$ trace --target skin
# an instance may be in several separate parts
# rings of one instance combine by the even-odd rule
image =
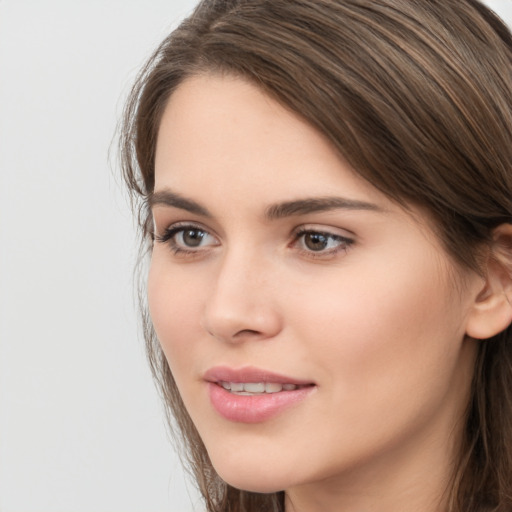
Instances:
[[[206,446],[215,469],[232,486],[259,492],[286,490],[288,512],[443,511],[442,500],[456,457],[473,368],[476,342],[465,336],[477,296],[482,293],[483,278],[457,268],[434,235],[428,215],[415,207],[408,213],[355,174],[319,132],[249,83],[229,76],[202,75],[188,79],[173,93],[163,115],[157,144],[153,209],[156,236],[148,282],[149,307],[154,326],[186,406]],[[239,368],[249,365],[315,383],[315,388],[303,401],[264,422],[250,424],[228,421],[213,409],[203,377],[208,368],[220,365]],[[369,208],[340,208],[268,218],[268,207],[285,202],[324,197],[340,197],[373,205]],[[300,229],[328,234],[326,250],[312,250],[305,235],[296,234]],[[203,237],[196,247],[178,231],[169,241],[161,239],[177,223]],[[165,204],[159,200],[169,192],[194,201],[197,211],[192,212],[189,203]]]

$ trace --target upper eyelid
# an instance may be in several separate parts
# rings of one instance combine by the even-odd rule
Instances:
[[[307,234],[313,233],[347,242],[348,243],[353,244],[355,241],[354,237],[328,231],[313,230],[309,229],[303,229],[305,230],[300,230],[295,233],[292,243],[296,243],[302,237]]]
[[[319,224],[312,222],[310,223],[303,223],[294,227],[291,231],[289,236],[294,239],[305,232],[312,232],[344,238],[352,240],[356,239],[356,234],[352,231],[346,228],[339,227],[328,225]],[[157,220],[153,218],[154,228],[153,236],[162,236],[169,231],[182,228],[185,229],[188,227],[204,231],[218,240],[222,239],[214,229],[199,221],[191,220],[184,220],[166,223],[159,228]]]
[[[310,224],[306,223],[297,227],[293,230],[293,234],[296,235],[306,232],[313,232],[320,233],[328,235],[337,236],[344,238],[351,239],[356,239],[356,234],[352,231],[346,228],[337,227],[320,225],[312,223]]]
[[[218,244],[219,239],[208,230],[190,223],[189,221],[183,224],[179,223],[173,223],[164,229],[162,234],[154,233],[154,240],[167,245],[170,246],[175,253],[180,253],[184,254],[187,253],[190,255],[194,254],[198,255],[203,252]],[[201,231],[205,233],[214,240],[214,244],[210,244],[205,247],[200,246],[192,247],[180,247],[180,244],[174,239],[178,234],[187,230],[187,228],[194,230]]]
[[[154,219],[154,233],[157,234],[157,232],[164,233],[176,229],[182,229],[191,228],[196,229],[207,232],[209,234],[218,238],[214,230],[205,226],[201,223],[196,221],[178,221],[165,224],[159,228],[158,223]]]

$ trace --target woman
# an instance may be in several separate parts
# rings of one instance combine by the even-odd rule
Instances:
[[[139,202],[142,238],[151,255],[145,328],[151,364],[177,435],[184,439],[183,456],[192,469],[209,511],[496,511],[512,511],[512,37],[500,20],[476,0],[206,0],[164,41],[141,74],[127,106],[121,151],[127,184]]]

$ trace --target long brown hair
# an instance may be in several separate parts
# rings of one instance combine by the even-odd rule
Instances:
[[[426,206],[436,220],[438,235],[457,264],[480,271],[477,249],[490,243],[492,229],[501,223],[512,223],[512,36],[501,20],[476,0],[203,0],[189,17],[161,44],[140,74],[127,103],[120,142],[122,163],[126,182],[138,204],[143,247],[152,250],[151,219],[146,197],[153,191],[155,147],[161,116],[169,96],[186,78],[201,73],[225,73],[243,77],[303,117],[331,140],[335,147],[360,175],[396,202]],[[449,510],[455,512],[512,511],[512,327],[491,339],[480,342],[461,453],[449,490]],[[142,301],[144,326],[150,363],[162,393],[172,427],[178,438],[184,440],[182,454],[204,497],[209,512],[284,511],[284,493],[265,495],[234,489],[220,479],[211,464],[203,444],[184,407]]]

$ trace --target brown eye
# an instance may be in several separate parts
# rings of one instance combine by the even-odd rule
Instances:
[[[176,225],[165,230],[165,234],[161,236],[155,235],[155,241],[162,243],[167,243],[175,254],[182,253],[197,253],[215,246],[219,245],[219,241],[209,232],[199,227],[188,225],[182,226]]]
[[[296,240],[295,245],[303,251],[311,254],[316,253],[319,255],[332,256],[340,250],[347,250],[349,246],[353,244],[353,240],[340,235],[327,232],[308,230],[304,230],[296,235]]]
[[[201,230],[197,229],[185,229],[179,234],[178,232],[177,236],[178,240],[180,237],[183,245],[189,247],[199,247],[207,235],[207,233]]]
[[[329,241],[329,237],[324,234],[311,232],[304,235],[304,244],[307,249],[314,251],[321,251],[327,248]]]

